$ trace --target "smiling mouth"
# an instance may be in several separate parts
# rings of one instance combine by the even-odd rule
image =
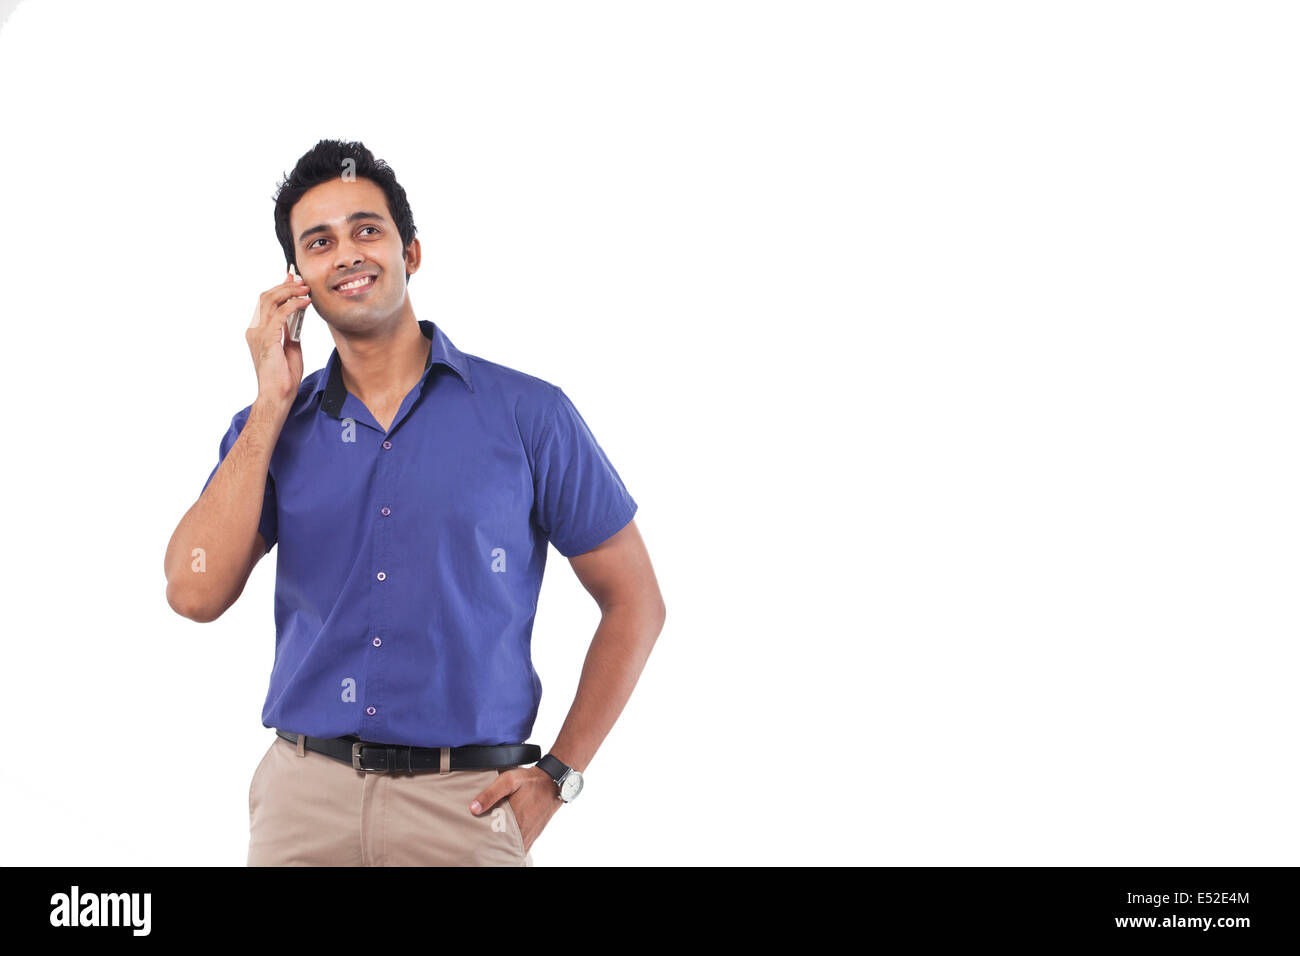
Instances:
[[[360,276],[355,279],[334,288],[335,293],[345,297],[350,297],[365,293],[376,283],[378,277],[372,276]]]

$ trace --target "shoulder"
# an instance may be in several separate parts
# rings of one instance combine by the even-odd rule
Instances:
[[[539,376],[468,353],[463,353],[470,369],[472,382],[476,391],[482,388],[494,393],[511,396],[527,402],[550,403],[558,389],[552,382]]]
[[[470,371],[475,403],[493,409],[494,417],[507,422],[525,450],[530,462],[534,463],[560,403],[561,388],[543,377],[462,351]]]
[[[468,353],[462,353],[467,361],[476,398],[484,402],[498,402],[511,410],[517,418],[541,421],[549,415],[557,403],[560,390],[554,383],[540,376]]]

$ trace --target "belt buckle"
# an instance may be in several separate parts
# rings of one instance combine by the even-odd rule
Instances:
[[[363,768],[360,764],[361,759],[360,748],[367,745],[360,741],[352,743],[351,753],[352,757],[352,765],[355,770],[363,772],[376,772],[383,773],[388,771],[386,769],[374,768]]]

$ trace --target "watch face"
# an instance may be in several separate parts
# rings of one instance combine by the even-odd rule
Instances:
[[[562,799],[568,802],[575,798],[581,790],[583,785],[582,775],[578,771],[574,770],[569,773],[565,778],[562,785],[561,792]]]

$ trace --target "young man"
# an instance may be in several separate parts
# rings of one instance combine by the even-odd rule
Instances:
[[[665,621],[664,601],[633,517],[638,507],[566,393],[547,381],[458,350],[441,327],[415,316],[406,288],[422,257],[406,195],[390,168],[358,143],[322,141],[301,158],[276,195],[276,234],[297,274],[262,294],[246,335],[257,376],[257,400],[235,414],[203,492],[173,533],[166,555],[167,601],[181,615],[201,623],[216,619],[238,598],[256,562],[278,542],[275,659],[261,722],[277,732],[250,782],[250,865],[532,865],[530,847],[553,814],[580,791],[582,774],[624,706]],[[530,657],[530,637],[549,543],[565,556],[602,611],[571,710],[548,753],[529,743],[542,689]],[[311,302],[337,345],[326,366],[304,379],[301,346],[282,333],[291,314]]]

